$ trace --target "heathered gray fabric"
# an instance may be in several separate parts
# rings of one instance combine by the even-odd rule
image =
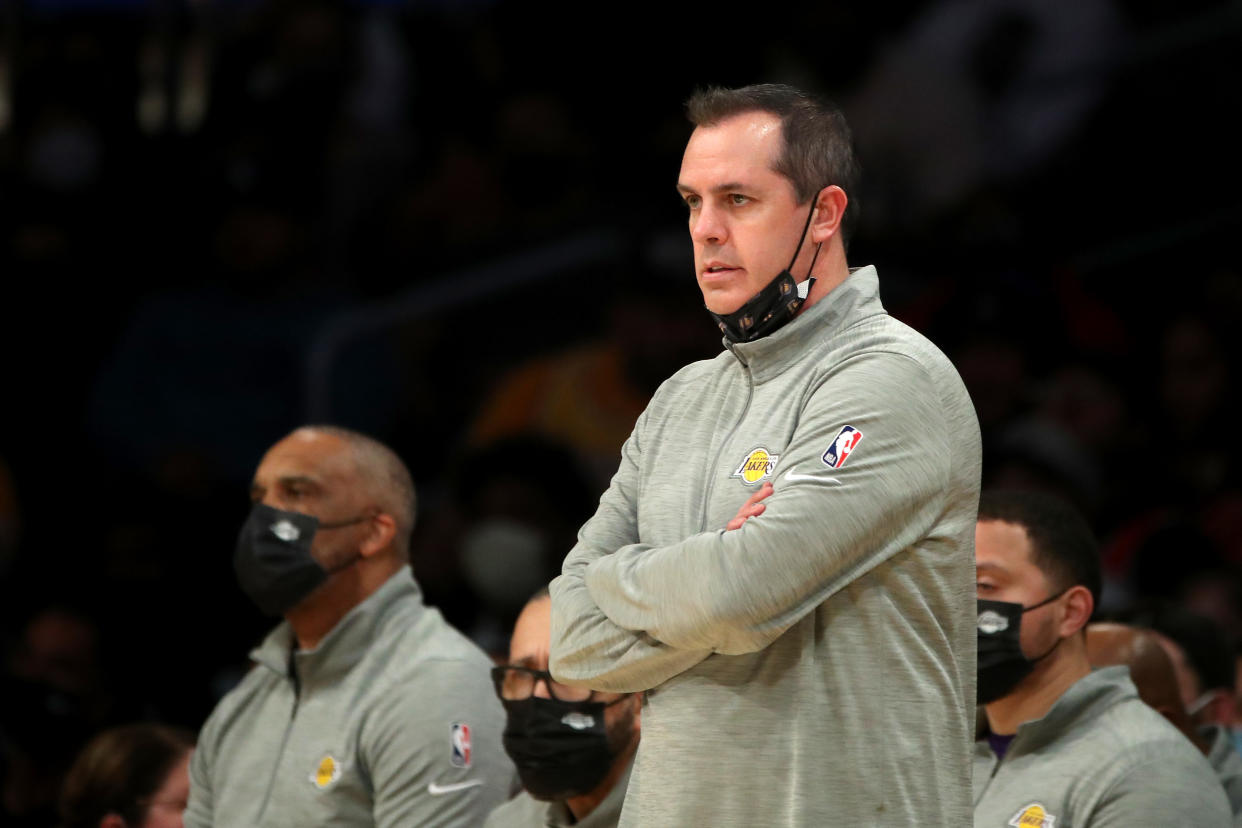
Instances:
[[[1210,749],[1207,757],[1224,789],[1231,807],[1235,828],[1242,828],[1242,759],[1235,748],[1229,732],[1225,727],[1218,725],[1209,725],[1199,729],[1200,734],[1209,741]]]
[[[548,802],[537,800],[524,791],[492,812],[484,824],[484,828],[565,828],[570,825],[579,828],[617,828],[633,763],[631,759],[624,773],[602,801],[580,821],[575,822],[571,813],[564,802]]]
[[[422,605],[420,592],[408,569],[403,569],[337,624],[316,649],[292,656],[299,686],[288,675],[294,636],[287,622],[279,625],[251,655],[257,666],[218,705],[203,728],[191,764],[191,796],[183,821],[188,828],[261,828],[319,826],[477,826],[511,791],[516,774],[500,743],[505,716],[490,684],[488,657],[443,620],[438,611]],[[470,768],[452,764],[451,729],[454,722],[469,725],[471,747]],[[317,768],[330,755],[340,774],[322,787],[315,782]],[[482,784],[434,795],[428,785],[446,786],[476,781]]]
[[[1073,685],[1041,719],[1021,724],[1002,761],[998,762],[983,733],[975,746],[974,787],[976,828],[1052,828],[1227,828],[1232,822],[1224,791],[1207,760],[1177,729],[1140,700],[1125,666],[1097,669]],[[1045,818],[1042,823],[1034,818],[1037,807]]]
[[[643,735],[621,822],[622,826],[960,826],[968,824],[975,665],[974,531],[980,478],[979,432],[974,409],[955,369],[933,344],[883,311],[875,268],[863,268],[776,333],[684,368],[661,386],[623,447],[621,466],[552,586],[551,672],[563,681],[616,692],[652,691],[643,714]],[[733,532],[723,528],[761,481],[736,476],[757,447],[776,456],[767,511]],[[829,468],[823,457],[847,424],[864,435],[840,468]]]

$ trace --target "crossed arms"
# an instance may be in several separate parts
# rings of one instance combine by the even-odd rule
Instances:
[[[922,366],[907,356],[886,352],[867,352],[843,361],[809,395],[792,438],[782,455],[775,489],[756,491],[724,529],[707,530],[661,548],[642,543],[638,531],[639,488],[649,407],[623,448],[621,464],[594,517],[584,525],[559,577],[553,581],[551,671],[563,682],[618,692],[647,691],[716,653],[731,655],[760,651],[843,586],[891,556],[927,536],[940,514],[951,469],[949,441],[939,397]],[[829,469],[820,457],[847,423],[864,432],[864,440],[841,468]],[[797,470],[795,481],[784,481],[781,474]]]

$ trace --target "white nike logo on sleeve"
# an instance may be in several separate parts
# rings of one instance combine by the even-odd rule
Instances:
[[[432,782],[428,784],[427,789],[428,793],[432,795],[440,795],[466,789],[483,784],[483,780],[478,779],[461,782],[442,785]]]
[[[829,476],[802,474],[798,474],[791,470],[784,475],[783,481],[788,482],[806,481],[811,482],[836,483],[840,482],[837,478]]]

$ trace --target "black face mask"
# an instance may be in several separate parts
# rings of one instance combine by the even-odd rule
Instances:
[[[709,311],[724,335],[732,342],[748,342],[770,334],[792,320],[805,301],[805,297],[799,294],[798,285],[790,271],[799,254],[815,210],[815,199],[812,199],[811,207],[797,247],[789,265],[753,297],[732,313],[719,314]],[[814,282],[809,276],[819,252],[818,247],[808,270],[807,291]]]
[[[1022,652],[1020,642],[1020,628],[1023,614],[1052,602],[1068,591],[1062,591],[1030,607],[1024,607],[1017,603],[977,599],[977,700],[979,704],[987,704],[1004,697],[1023,679],[1030,674],[1038,662],[1049,655],[1060,644],[1060,639],[1045,653],[1033,659],[1026,658]]]
[[[312,542],[317,531],[344,527],[365,521],[366,516],[330,523],[322,523],[315,517],[301,513],[281,510],[256,502],[240,532],[235,552],[234,567],[241,588],[263,613],[277,617],[299,603],[333,573],[353,564],[359,556],[331,570],[324,569],[311,555]]]
[[[522,700],[501,700],[508,715],[503,737],[504,748],[517,767],[523,786],[532,797],[546,801],[558,801],[585,794],[595,789],[607,774],[617,754],[609,743],[604,717],[605,707],[631,698],[627,695],[607,704],[600,702],[570,702],[532,696]]]

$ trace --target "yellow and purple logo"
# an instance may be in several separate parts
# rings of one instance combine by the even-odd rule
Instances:
[[[1020,810],[1007,824],[1015,828],[1054,828],[1056,820],[1055,816],[1047,812],[1043,805],[1038,803],[1031,803]]]
[[[332,755],[328,754],[323,757],[316,766],[315,770],[310,776],[310,780],[318,789],[322,790],[328,787],[339,779],[341,772],[341,765]]]
[[[750,452],[731,476],[741,478],[746,485],[753,485],[771,477],[779,459],[779,455],[771,454],[765,447],[757,447]]]

